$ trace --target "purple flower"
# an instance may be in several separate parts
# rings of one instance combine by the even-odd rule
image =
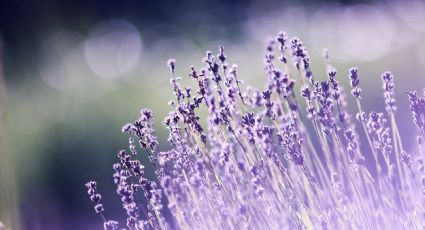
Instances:
[[[391,72],[385,72],[382,76],[384,93],[386,108],[389,113],[394,113],[396,109],[394,94],[394,89],[393,74],[392,76]]]
[[[174,73],[175,69],[175,65],[176,61],[175,59],[169,59],[167,62],[168,67],[169,67],[171,72]]]
[[[425,97],[418,97],[416,92],[408,92],[410,103],[411,101],[410,108],[410,109],[412,113],[414,122],[418,128],[422,133],[423,134],[425,134]],[[420,140],[424,139],[422,137],[418,137],[418,139],[419,145],[423,141],[419,141],[420,138]],[[424,96],[425,94],[425,92],[424,91]]]
[[[356,67],[352,67],[349,71],[350,84],[351,84],[352,89],[351,93],[355,98],[359,99],[361,98],[360,93],[361,95],[361,88],[358,87],[359,83],[360,83],[358,73],[358,68]]]
[[[98,213],[102,213],[104,210],[103,205],[100,203],[101,199],[101,195],[97,193],[97,184],[95,181],[91,181],[86,183],[86,186],[88,190],[88,194],[90,198],[91,201],[95,204],[94,208],[97,214]]]
[[[116,221],[111,220],[109,221],[104,222],[104,229],[107,230],[117,230],[119,226],[119,223]]]
[[[319,226],[324,229],[367,229],[392,228],[401,229],[424,228],[425,219],[418,204],[423,203],[425,198],[417,195],[425,192],[423,140],[425,133],[425,95],[419,97],[416,92],[408,92],[413,120],[420,132],[417,138],[418,147],[411,148],[411,154],[407,154],[394,114],[396,107],[394,77],[389,71],[382,75],[385,103],[388,113],[363,111],[358,67],[349,69],[349,81],[358,111],[353,114],[349,112],[342,81],[338,77],[338,72],[329,62],[327,50],[325,56],[327,79],[315,80],[310,65],[310,57],[303,43],[296,37],[290,40],[285,32],[281,32],[266,43],[264,59],[266,83],[264,88],[247,87],[246,91],[242,90],[237,65],[230,65],[221,45],[217,55],[208,50],[202,60],[203,66],[199,70],[192,66],[188,69],[189,78],[194,81],[195,88],[187,87],[175,74],[175,59],[168,60],[171,87],[175,97],[169,104],[171,110],[162,122],[168,132],[168,145],[160,143],[154,125],[154,113],[148,109],[142,109],[138,118],[122,127],[122,132],[128,135],[128,150],[118,151],[117,162],[113,166],[113,180],[126,217],[127,229],[301,229]],[[103,218],[104,229],[118,229],[118,222],[106,220],[101,196],[97,191],[97,182],[91,181],[86,184],[88,195],[96,211]],[[287,56],[291,56],[296,72],[287,66]],[[418,164],[419,170],[413,169],[413,156]],[[141,161],[139,157],[144,154],[148,160]],[[299,88],[298,81],[308,84]],[[274,56],[278,52],[280,56],[278,60]],[[350,120],[354,115],[358,121]]]
[[[401,154],[401,158],[402,162],[406,165],[406,167],[410,168],[412,165],[411,155],[407,153],[404,151],[403,150]]]
[[[94,208],[96,212],[97,213],[101,213],[105,210],[104,209],[102,204],[97,204],[97,206],[96,204]]]

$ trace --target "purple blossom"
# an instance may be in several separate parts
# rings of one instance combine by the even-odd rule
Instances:
[[[385,72],[382,76],[384,93],[386,108],[389,113],[394,113],[396,109],[394,94],[394,85],[393,78],[394,78],[391,72]]]
[[[349,75],[351,87],[353,88],[351,92],[351,93],[355,98],[360,99],[361,97],[361,88],[358,87],[359,83],[360,83],[358,73],[358,68],[356,67],[352,67],[349,71]]]
[[[169,67],[171,72],[174,73],[175,69],[175,65],[176,61],[175,59],[169,59],[167,62],[168,67]]]
[[[190,66],[188,75],[197,88],[186,87],[176,75],[176,63],[174,59],[167,61],[171,72],[170,81],[175,98],[169,102],[170,111],[162,123],[168,131],[168,149],[160,151],[160,144],[156,134],[153,111],[142,109],[138,118],[122,127],[122,132],[128,135],[128,150],[119,150],[117,162],[113,166],[113,181],[127,219],[124,224],[129,229],[299,229],[319,227],[325,229],[365,229],[394,228],[401,229],[424,228],[425,218],[419,214],[422,209],[418,206],[425,198],[415,196],[425,192],[425,185],[422,147],[425,130],[425,94],[422,98],[415,92],[408,92],[413,121],[420,131],[418,138],[418,153],[411,151],[407,153],[394,116],[396,106],[393,75],[387,71],[382,76],[385,102],[388,113],[376,112],[367,112],[361,108],[361,93],[358,68],[354,67],[349,70],[349,83],[358,108],[357,114],[351,115],[346,106],[345,94],[336,69],[330,65],[327,51],[325,58],[328,78],[320,81],[314,79],[307,50],[298,38],[289,39],[285,32],[280,32],[277,36],[267,42],[264,57],[266,84],[262,89],[248,87],[242,91],[237,66],[228,64],[229,60],[221,45],[217,55],[207,51],[200,69]],[[101,196],[97,191],[96,182],[88,182],[86,186],[95,210],[102,217],[104,229],[119,229],[118,222],[106,220]],[[293,74],[287,64],[287,56],[292,54],[292,60],[298,72]],[[419,165],[420,170],[412,169],[414,157]],[[145,153],[149,160],[141,161],[138,157]],[[298,88],[298,80],[309,84]],[[154,169],[154,176],[144,171],[150,168]],[[299,103],[298,92],[305,102]],[[207,111],[207,116],[202,116],[201,109]],[[354,115],[358,121],[349,120]],[[275,59],[276,51],[281,56]],[[165,215],[169,210],[171,217]],[[299,73],[303,79],[297,79]]]
[[[410,109],[412,113],[414,122],[423,135],[425,134],[425,90],[424,92],[424,97],[418,97],[416,92],[408,92],[409,99],[411,103],[410,105]],[[418,139],[419,145],[423,141],[419,141],[420,138],[420,140],[424,139],[422,137],[418,137]]]

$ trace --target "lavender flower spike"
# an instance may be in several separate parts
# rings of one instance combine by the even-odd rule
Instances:
[[[383,85],[385,101],[387,111],[391,113],[394,113],[396,109],[394,94],[394,85],[393,78],[394,78],[391,72],[384,72],[386,73],[382,74]]]
[[[128,138],[128,147],[118,152],[117,161],[113,166],[113,179],[126,219],[121,227],[118,222],[106,219],[101,197],[97,190],[97,183],[92,180],[85,185],[95,210],[102,218],[104,229],[193,229],[425,229],[425,219],[422,205],[425,201],[425,186],[423,146],[425,135],[425,95],[420,96],[415,92],[408,92],[413,121],[419,130],[417,145],[406,151],[396,125],[395,111],[396,107],[393,75],[386,71],[382,76],[387,114],[378,111],[366,112],[361,107],[361,93],[358,67],[353,67],[348,71],[349,81],[358,111],[356,116],[360,122],[364,132],[360,133],[356,129],[357,121],[352,121],[337,70],[331,66],[329,58],[325,58],[327,80],[314,81],[307,50],[297,37],[289,41],[286,32],[281,32],[267,43],[264,59],[266,83],[264,88],[247,87],[246,92],[241,89],[236,65],[229,65],[230,58],[225,55],[224,48],[220,45],[218,54],[207,51],[200,69],[191,66],[187,75],[197,85],[196,89],[185,86],[175,74],[177,61],[169,59],[170,80],[174,98],[170,103],[170,111],[163,122],[168,134],[168,145],[161,143],[156,134],[153,111],[142,108],[137,119],[123,126],[122,131]],[[287,57],[291,55],[296,73],[287,64]],[[298,91],[306,103],[299,102]],[[147,155],[146,161],[141,161],[140,155]],[[280,53],[280,59],[275,58],[276,52]],[[420,170],[413,169],[417,162]],[[305,85],[299,86],[299,79]]]
[[[361,98],[360,93],[361,95],[361,88],[358,87],[358,86],[360,82],[358,76],[358,68],[356,67],[354,67],[349,70],[349,75],[351,87],[353,88],[351,92],[351,93],[355,98],[359,99]]]

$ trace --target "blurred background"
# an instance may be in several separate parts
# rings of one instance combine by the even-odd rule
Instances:
[[[265,41],[283,30],[305,42],[312,58],[312,68],[316,75],[324,79],[326,71],[321,58],[323,48],[328,48],[331,60],[339,72],[339,81],[348,88],[347,72],[350,66],[359,66],[366,111],[384,111],[380,74],[388,69],[394,72],[399,111],[397,117],[407,148],[413,143],[414,138],[407,97],[404,92],[411,90],[422,90],[425,86],[425,1],[307,1],[261,1],[257,0],[211,1],[182,0],[168,1],[100,1],[90,0],[58,1],[46,0],[38,2],[0,1],[0,220],[11,229],[101,229],[101,222],[86,193],[85,182],[93,179],[98,181],[98,188],[103,197],[107,217],[122,220],[124,214],[112,182],[112,165],[119,150],[127,147],[128,139],[121,131],[122,125],[137,118],[140,108],[149,107],[154,111],[156,127],[162,150],[166,149],[167,134],[161,123],[168,110],[167,102],[172,98],[166,62],[168,58],[177,58],[177,73],[187,81],[190,65],[200,66],[206,49],[217,52],[219,45],[224,45],[230,62],[239,64],[240,77],[247,85],[264,86],[263,59]]]

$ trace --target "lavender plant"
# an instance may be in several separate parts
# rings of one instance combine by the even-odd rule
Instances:
[[[394,94],[394,76],[388,71],[382,75],[384,99],[386,113],[362,110],[362,99],[359,70],[355,67],[349,69],[347,79],[352,87],[351,92],[358,109],[354,120],[347,111],[347,96],[339,81],[343,80],[330,62],[327,51],[324,56],[327,71],[325,80],[321,80],[311,71],[309,54],[299,38],[288,39],[286,32],[280,32],[275,39],[270,40],[267,44],[264,57],[266,85],[263,90],[249,87],[243,92],[237,65],[230,65],[222,47],[216,56],[208,50],[202,61],[203,65],[199,70],[191,65],[188,76],[199,86],[196,91],[182,86],[176,72],[176,62],[173,58],[168,61],[171,84],[175,97],[169,104],[171,110],[162,123],[169,131],[168,141],[173,148],[166,151],[160,151],[153,123],[153,112],[143,108],[138,119],[123,126],[122,131],[129,136],[129,149],[118,152],[118,163],[113,165],[113,179],[127,215],[127,223],[121,223],[121,227],[133,229],[375,229],[423,229],[425,221],[422,194],[425,190],[423,139],[425,135],[425,97],[418,96],[416,92],[408,92],[413,119],[418,128],[418,152],[412,153],[417,159],[418,170],[413,165],[412,156],[406,152],[395,119],[397,109]],[[88,182],[86,186],[95,210],[102,217],[105,229],[119,229],[119,223],[105,218],[101,198],[96,188],[96,182]],[[144,175],[144,164],[151,164],[155,169],[156,179],[149,179]],[[207,124],[202,126],[198,110],[202,107],[208,109]],[[149,156],[150,162],[140,162],[136,157],[141,150]],[[169,210],[173,216],[167,219],[164,214],[165,210]],[[138,194],[142,194],[147,202],[142,202]],[[296,78],[302,85],[296,89]],[[359,143],[362,138],[368,142]]]

